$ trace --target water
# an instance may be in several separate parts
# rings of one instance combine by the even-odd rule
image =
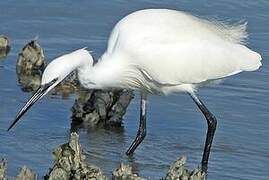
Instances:
[[[12,49],[8,57],[4,60],[0,60],[0,137],[1,141],[0,156],[8,159],[8,176],[15,176],[22,165],[26,165],[38,173],[40,177],[45,174],[52,163],[51,151],[59,144],[65,143],[68,139],[70,128],[70,109],[74,102],[76,96],[72,95],[64,99],[59,96],[46,97],[29,111],[15,130],[9,132],[5,131],[18,110],[31,94],[22,91],[18,85],[15,70],[17,54],[26,42],[37,36],[45,52],[46,59],[50,60],[60,54],[85,46],[92,50],[95,57],[99,57],[106,47],[107,38],[112,27],[123,16],[135,10],[153,7],[170,8],[188,11],[201,16],[212,17],[234,22],[243,19],[248,20],[249,46],[263,55],[263,66],[258,72],[244,73],[231,77],[222,84],[200,90],[199,93],[204,101],[219,120],[218,126],[209,163],[209,172],[208,179],[226,180],[231,179],[255,179],[264,180],[268,179],[269,163],[269,136],[268,132],[269,124],[268,118],[269,96],[268,69],[269,64],[267,60],[269,56],[268,46],[269,38],[269,2],[265,0],[254,1],[246,0],[191,1],[187,0],[177,1],[138,0],[134,2],[119,0],[101,1],[97,0],[67,1],[62,0],[54,1],[37,1],[33,0],[19,1],[4,0],[0,2],[0,32],[10,37]],[[171,162],[184,153],[188,158],[188,168],[194,168],[200,163],[206,127],[206,123],[202,116],[188,96],[182,94],[177,96],[161,97],[153,96],[149,98],[148,135],[143,143],[137,150],[133,158],[129,158],[123,154],[135,136],[138,122],[138,110],[139,100],[137,96],[132,102],[125,117],[124,127],[122,131],[109,131],[101,129],[80,131],[80,140],[88,161],[102,168],[106,174],[110,175],[112,170],[122,161],[131,164],[140,175],[152,179],[158,179],[164,176]]]

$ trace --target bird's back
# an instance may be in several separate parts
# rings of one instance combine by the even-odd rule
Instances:
[[[260,62],[261,58],[259,54],[244,46],[244,40],[248,34],[245,32],[246,24],[230,25],[214,21],[214,22],[199,18],[183,12],[173,10],[161,9],[149,9],[135,12],[127,16],[117,23],[112,32],[108,43],[108,47],[104,57],[125,61],[126,64],[135,64],[145,72],[154,80],[163,84],[185,84],[200,83],[208,80],[222,78],[243,71],[250,71],[258,69],[261,64]]]

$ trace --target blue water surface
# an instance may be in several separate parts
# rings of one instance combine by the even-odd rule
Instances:
[[[229,179],[244,180],[267,180],[269,176],[269,132],[269,85],[268,80],[269,62],[269,1],[265,0],[219,0],[213,1],[203,0],[197,1],[183,0],[179,1],[141,0],[132,1],[118,0],[84,0],[76,1],[66,0],[48,1],[28,0],[1,0],[0,5],[0,34],[5,34],[10,38],[12,50],[6,59],[0,61],[0,156],[8,159],[8,176],[15,176],[22,165],[26,165],[38,173],[40,180],[52,164],[52,150],[58,145],[66,142],[69,136],[71,108],[78,95],[72,95],[64,99],[60,96],[48,96],[31,109],[12,132],[5,131],[20,107],[28,100],[32,93],[23,92],[17,83],[16,70],[15,66],[18,53],[23,46],[37,35],[48,61],[61,54],[86,46],[92,51],[95,57],[99,57],[105,49],[107,40],[110,32],[115,23],[123,17],[133,11],[146,8],[170,8],[187,11],[200,16],[219,19],[231,22],[242,20],[248,21],[249,42],[248,46],[262,55],[263,59],[263,66],[259,71],[242,73],[229,78],[221,84],[199,90],[199,95],[219,120],[210,158],[208,179],[215,180],[225,180]],[[206,129],[206,122],[191,99],[185,93],[166,97],[156,96],[149,96],[148,135],[143,143],[137,150],[132,158],[128,158],[124,153],[135,136],[138,124],[139,106],[139,96],[136,96],[129,107],[124,119],[124,130],[119,132],[101,129],[91,130],[81,129],[80,134],[80,139],[87,161],[98,166],[109,176],[114,168],[118,166],[121,161],[131,164],[136,172],[142,176],[151,179],[159,179],[164,176],[172,162],[181,155],[187,155],[189,168],[197,167],[201,159]]]

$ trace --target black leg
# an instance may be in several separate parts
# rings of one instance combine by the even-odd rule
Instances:
[[[133,154],[133,153],[139,145],[144,139],[146,135],[146,105],[147,101],[146,97],[147,97],[145,93],[141,92],[140,109],[140,121],[139,128],[137,132],[136,138],[135,139],[128,149],[126,153],[126,155],[130,155]]]
[[[190,92],[190,95],[193,100],[204,115],[207,121],[208,128],[207,131],[206,139],[204,148],[203,157],[201,162],[202,166],[202,171],[206,173],[207,173],[208,163],[209,156],[212,143],[216,128],[217,124],[217,120],[214,116],[206,107],[202,101],[193,93],[191,94]]]

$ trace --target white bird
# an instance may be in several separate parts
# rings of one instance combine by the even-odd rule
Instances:
[[[9,128],[10,130],[20,118],[35,102],[46,94],[74,70],[78,70],[79,79],[82,85],[89,89],[98,89],[121,88],[138,89],[141,93],[140,123],[136,138],[126,153],[131,155],[146,136],[146,110],[147,94],[162,94],[167,95],[171,93],[183,92],[187,92],[191,97],[204,115],[207,121],[208,127],[202,162],[202,170],[206,173],[210,150],[217,123],[217,120],[198,97],[196,91],[198,87],[204,85],[208,82],[227,77],[243,71],[253,71],[258,69],[261,65],[261,56],[244,45],[247,36],[246,27],[246,23],[242,24],[232,25],[225,23],[203,19],[180,11],[164,9],[146,9],[132,13],[121,20],[117,23],[112,31],[108,41],[108,45],[106,50],[95,65],[93,59],[88,51],[84,48],[62,56],[57,58],[48,65],[43,74],[40,88],[34,94],[31,98],[19,112],[14,121]]]

